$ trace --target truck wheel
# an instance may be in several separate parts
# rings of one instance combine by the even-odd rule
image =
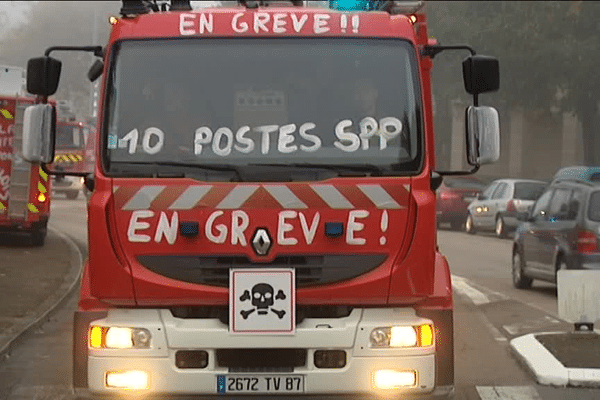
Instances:
[[[470,213],[469,215],[468,213],[467,219],[465,223],[465,229],[466,233],[471,234],[475,234],[476,232],[476,230],[474,224],[473,218]]]
[[[44,244],[47,231],[44,229],[38,229],[40,230],[35,230],[31,232],[30,237],[30,241],[32,246],[39,247],[43,246]]]
[[[452,220],[451,223],[451,229],[455,231],[461,230],[463,222],[459,220]]]
[[[533,279],[525,275],[524,272],[525,261],[523,259],[519,251],[515,249],[513,254],[512,267],[512,279],[514,287],[520,289],[529,289],[532,285]]]
[[[69,191],[65,193],[67,194],[66,195],[67,199],[73,200],[77,198],[79,194],[79,191]]]

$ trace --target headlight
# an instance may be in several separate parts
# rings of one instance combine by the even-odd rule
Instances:
[[[151,341],[151,334],[147,329],[141,328],[117,327],[111,327],[91,326],[89,334],[89,347],[96,348],[126,349],[131,348],[149,348]]]
[[[415,326],[404,326],[382,327],[376,328],[371,332],[370,337],[371,346],[380,348],[393,347],[423,347],[432,346],[434,342],[433,331],[432,325],[426,324]]]

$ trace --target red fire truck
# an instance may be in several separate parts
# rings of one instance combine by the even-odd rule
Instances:
[[[478,95],[499,89],[498,61],[466,46],[442,46],[428,38],[426,20],[418,2],[364,2],[372,10],[366,11],[332,2],[329,8],[244,1],[238,7],[191,9],[189,2],[173,0],[169,3],[124,1],[120,17],[111,17],[112,31],[107,47],[55,47],[28,63],[28,90],[43,97],[55,93],[61,62],[49,56],[52,51],[79,50],[94,52],[99,58],[87,74],[91,80],[103,75],[98,124],[95,174],[86,177],[86,186],[93,190],[88,209],[89,247],[74,324],[73,385],[78,392],[96,395],[145,394],[154,397],[164,395],[292,395],[309,397],[390,395],[405,398],[445,398],[454,394],[453,303],[449,266],[437,247],[435,192],[445,174],[467,174],[499,157],[498,112],[478,104]],[[445,50],[470,51],[463,63],[465,89],[474,99],[466,111],[468,171],[436,171],[430,76],[434,55]],[[35,128],[35,120],[47,120],[51,106],[40,104],[33,107],[26,122],[33,137],[52,138],[52,127]]]
[[[86,138],[90,128],[82,122],[78,121],[58,121],[56,127],[54,169],[62,171],[84,173],[91,170],[86,169],[87,164],[86,157]],[[80,192],[84,192],[85,188],[83,184],[84,177],[60,175],[53,177],[53,192],[65,194],[68,199],[76,199]]]
[[[33,245],[40,246],[44,244],[50,212],[50,184],[47,173],[43,171],[39,163],[31,163],[23,160],[21,153],[23,117],[25,108],[34,103],[35,98],[26,96],[23,89],[24,79],[24,70],[18,67],[0,66],[0,232],[28,232]]]

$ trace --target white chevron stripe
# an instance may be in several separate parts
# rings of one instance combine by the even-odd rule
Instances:
[[[320,196],[322,200],[326,202],[331,208],[336,209],[350,209],[354,208],[353,204],[347,199],[332,185],[310,185],[310,186],[316,194]]]
[[[156,197],[163,191],[166,186],[144,186],[139,189],[133,197],[123,206],[122,210],[139,210],[148,209]]]
[[[377,184],[359,184],[358,187],[379,209],[395,209],[404,208],[399,204],[398,204],[382,186]]]
[[[299,199],[287,186],[283,185],[270,185],[268,186],[263,186],[271,195],[283,208],[290,209],[304,209],[308,208],[306,204]]]
[[[174,210],[188,210],[194,208],[199,201],[209,192],[213,185],[197,185],[195,186],[191,186],[186,189],[169,207],[169,209]]]
[[[115,193],[119,188],[119,186],[113,186],[113,193]]]
[[[216,207],[218,209],[234,209],[238,208],[251,197],[252,194],[257,190],[259,186],[255,185],[239,185],[234,188]]]
[[[409,191],[410,191],[410,186],[409,184],[405,184],[403,185],[406,190]]]

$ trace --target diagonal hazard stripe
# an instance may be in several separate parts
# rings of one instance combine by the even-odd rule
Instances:
[[[1,109],[0,112],[5,119],[13,119],[13,115],[8,111],[10,110],[5,109]]]
[[[48,179],[48,174],[43,170],[41,166],[39,168],[39,174],[41,178],[45,181],[49,180]]]
[[[40,211],[32,204],[34,203],[28,203],[27,206],[30,212],[34,213],[38,213]]]
[[[239,185],[234,188],[216,207],[218,209],[235,209],[241,207],[252,194],[258,189],[259,185]]]
[[[350,209],[354,208],[353,204],[345,197],[332,185],[310,185],[314,192],[333,209]]]
[[[263,186],[268,192],[283,208],[290,209],[304,209],[308,208],[306,204],[299,199],[287,186],[283,185],[270,185],[268,186]]]
[[[38,191],[41,193],[46,193],[46,189],[42,183],[40,182],[38,182]]]
[[[169,209],[174,210],[188,210],[194,208],[199,201],[209,192],[213,185],[198,185],[196,186],[191,186],[186,189],[169,207]]]
[[[396,209],[403,208],[381,185],[375,184],[359,184],[358,187],[379,209]]]
[[[4,212],[6,210],[6,206],[1,202],[0,203],[0,212]]]
[[[164,190],[166,186],[144,186],[138,190],[134,196],[123,206],[122,210],[141,210],[150,208],[151,204],[158,195]]]

